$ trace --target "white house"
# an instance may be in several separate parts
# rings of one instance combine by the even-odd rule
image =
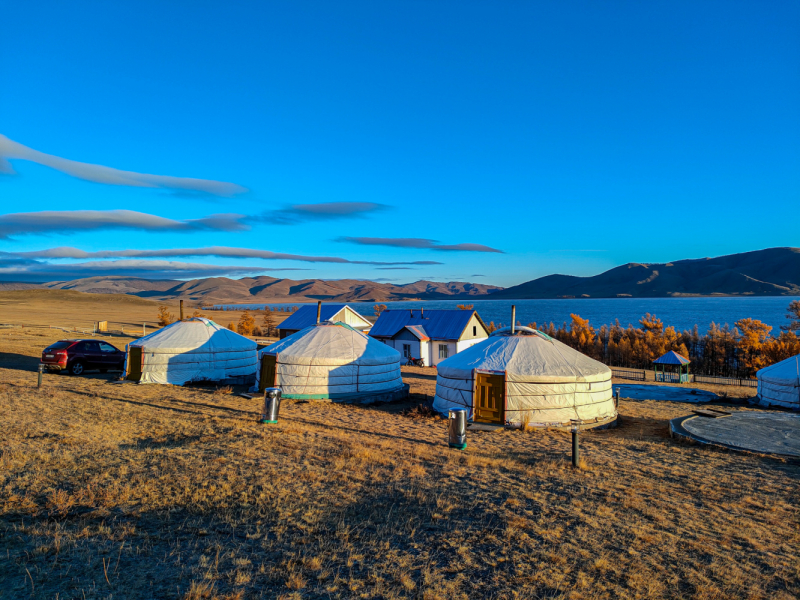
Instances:
[[[405,358],[422,358],[425,366],[434,366],[446,359],[487,338],[489,334],[483,322],[475,310],[428,310],[421,309],[384,310],[370,331],[369,335],[396,349]]]

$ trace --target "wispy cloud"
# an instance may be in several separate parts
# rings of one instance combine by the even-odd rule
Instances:
[[[75,211],[46,211],[27,213],[15,213],[0,215],[0,239],[22,235],[56,233],[109,229],[132,229],[148,231],[185,232],[201,230],[234,231],[247,230],[248,226],[242,223],[243,215],[233,214],[217,214],[191,220],[175,220],[129,210],[77,210]]]
[[[412,267],[377,267],[376,270],[416,270]]]
[[[280,225],[293,225],[305,222],[338,220],[350,218],[362,218],[369,214],[384,210],[389,208],[383,204],[368,202],[331,202],[327,203],[305,204],[294,205],[281,209],[269,211],[249,218],[250,220]]]
[[[0,173],[15,174],[9,160],[18,159],[37,163],[57,170],[77,178],[102,184],[128,186],[188,190],[227,197],[246,192],[246,188],[236,184],[211,180],[146,174],[122,170],[101,165],[80,162],[40,152],[0,135]]]
[[[153,279],[184,279],[262,273],[280,271],[303,271],[308,269],[298,268],[284,268],[278,269],[249,265],[212,265],[174,261],[154,260],[124,260],[96,261],[62,264],[56,264],[24,258],[7,253],[0,253],[0,279],[10,281],[48,281],[103,276],[118,276],[141,277]]]
[[[316,256],[280,253],[264,250],[218,246],[211,247],[166,249],[156,250],[118,250],[89,252],[75,248],[67,247],[59,247],[39,251],[8,253],[21,258],[36,259],[103,259],[126,258],[176,258],[199,257],[252,258],[266,260],[282,260],[299,261],[313,263],[331,263],[388,266],[415,265],[438,265],[443,263],[435,261],[401,261],[395,262],[350,260],[342,257],[326,256]]]
[[[492,253],[503,253],[503,251],[483,245],[471,243],[447,244],[441,244],[436,240],[421,238],[388,238],[366,237],[340,237],[336,241],[361,245],[387,246],[392,247],[416,249],[424,249],[442,251],[483,252]]]

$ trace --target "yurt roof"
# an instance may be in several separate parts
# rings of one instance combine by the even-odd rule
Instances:
[[[514,335],[504,331],[468,348],[437,365],[439,375],[449,378],[471,378],[473,370],[487,372],[504,373],[508,381],[534,381],[541,382],[596,381],[605,380],[610,377],[610,369],[605,365],[538,331],[523,328],[523,331],[516,330]]]
[[[800,385],[800,355],[798,355],[784,360],[762,369],[757,372],[757,377],[760,379],[783,382],[791,384],[793,382]]]
[[[183,321],[179,321],[164,327],[129,344],[129,347],[142,347],[151,352],[168,353],[207,352],[225,352],[232,351],[253,350],[258,347],[255,342],[235,332],[229,330],[208,319],[195,317]]]
[[[657,359],[653,360],[653,364],[672,365],[685,365],[690,364],[690,360],[677,353],[673,351],[669,351]]]
[[[389,346],[362,333],[343,323],[329,321],[315,324],[300,331],[261,350],[260,355],[266,354],[277,355],[282,363],[293,362],[297,364],[318,365],[329,365],[352,364],[371,365],[388,364],[399,362],[401,354]]]

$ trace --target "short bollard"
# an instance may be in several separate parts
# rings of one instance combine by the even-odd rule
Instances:
[[[280,388],[265,388],[264,405],[263,412],[258,421],[263,424],[276,424],[278,421],[281,398],[281,392]]]
[[[579,429],[577,425],[572,427],[572,466],[575,468],[579,468],[579,463],[580,459],[579,452]]]
[[[41,388],[42,386],[43,373],[44,369],[44,366],[41,362],[38,366],[38,379],[37,388]]]
[[[466,431],[467,413],[466,409],[449,409],[448,429],[449,447],[461,450],[466,449],[467,445]]]
[[[620,393],[620,389],[619,387],[615,389],[614,399],[615,397],[615,408],[618,408],[619,402]]]

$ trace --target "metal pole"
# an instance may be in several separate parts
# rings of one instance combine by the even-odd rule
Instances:
[[[516,320],[515,313],[515,305],[512,305],[511,324],[511,334],[514,335],[515,331],[515,324]]]
[[[321,315],[321,306],[322,302],[320,301],[318,301],[317,312],[316,319],[316,323],[318,324],[320,323]]]
[[[41,388],[42,386],[42,382],[44,366],[41,362],[38,366],[38,379],[37,388]]]
[[[572,466],[575,468],[579,468],[579,462],[580,458],[579,453],[579,429],[577,425],[572,428]]]
[[[618,408],[619,402],[620,393],[620,389],[618,386],[615,391],[615,408]]]
[[[183,321],[184,319],[184,301],[182,300],[179,301],[180,311],[180,321]]]

